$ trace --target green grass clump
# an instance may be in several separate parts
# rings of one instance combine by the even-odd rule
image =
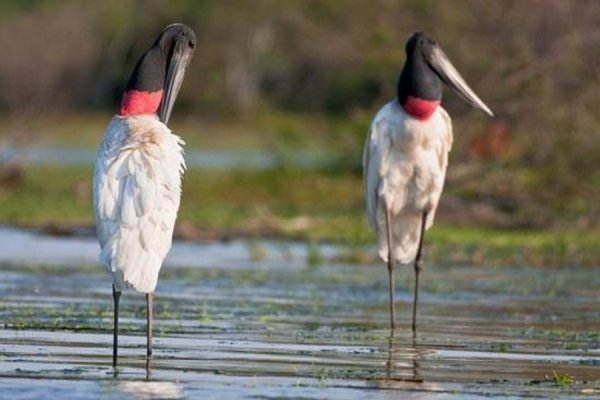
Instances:
[[[568,386],[574,383],[575,381],[574,377],[568,374],[560,374],[555,371],[557,370],[554,370],[552,375],[547,375],[545,376],[545,380],[554,384],[561,387]]]
[[[64,224],[91,224],[93,220],[91,193],[91,184],[92,168],[69,168],[52,166],[44,167],[29,167],[24,170],[24,177],[22,181],[11,185],[0,185],[0,221],[4,224],[27,225],[42,225],[55,223]]]

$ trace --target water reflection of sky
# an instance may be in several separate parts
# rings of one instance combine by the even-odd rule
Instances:
[[[131,396],[131,398],[142,400],[148,400],[161,399],[170,400],[179,399],[183,397],[182,391],[176,383],[163,381],[145,381],[123,381],[119,382],[118,387],[119,390]]]
[[[202,243],[175,241],[173,247],[164,264],[173,267],[212,267],[220,265],[226,265],[230,268],[254,268],[258,265],[279,265],[284,264],[288,267],[295,267],[305,266],[308,252],[308,245],[301,242],[232,240],[227,242]],[[99,246],[95,237],[64,237],[52,236],[10,227],[0,227],[0,263],[73,266],[98,263]],[[333,257],[339,252],[338,248],[332,245],[321,245],[321,253],[325,259]],[[260,246],[261,258],[257,260],[253,250],[256,246]]]
[[[285,154],[285,160],[280,156],[265,150],[242,151],[226,150],[185,150],[185,158],[188,168],[222,169],[226,170],[247,169],[263,170],[280,167],[281,161],[285,161],[286,165],[301,167],[322,166],[327,160],[313,153],[299,151]],[[0,148],[0,164],[13,162],[38,165],[85,166],[92,166],[96,158],[96,151],[88,149],[58,148],[29,148],[23,149],[8,146]]]

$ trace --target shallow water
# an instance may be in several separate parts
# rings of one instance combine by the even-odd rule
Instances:
[[[543,269],[520,267],[488,268],[461,266],[427,266],[423,276],[418,337],[414,342],[409,332],[411,269],[400,269],[397,292],[399,327],[391,337],[387,317],[387,274],[383,265],[345,265],[332,262],[340,250],[332,246],[323,248],[324,265],[312,267],[306,260],[308,249],[302,243],[244,242],[209,244],[177,243],[161,274],[155,302],[155,353],[148,373],[145,356],[145,309],[143,295],[126,292],[122,301],[119,369],[117,373],[110,367],[112,302],[108,275],[95,263],[97,248],[92,238],[53,238],[5,228],[0,231],[0,397],[15,399],[61,398],[95,399],[272,398],[333,399],[391,398],[440,399],[600,397],[600,275],[595,270],[579,268]]]
[[[324,157],[317,156],[312,152],[306,152],[298,151],[285,154],[285,160],[272,152],[264,150],[243,151],[227,150],[195,150],[189,149],[184,152],[187,168],[219,169],[230,170],[263,170],[277,168],[285,161],[285,165],[299,167],[313,167],[324,166],[331,161]],[[84,166],[92,166],[96,157],[96,150],[77,148],[53,148],[43,147],[21,148],[6,146],[0,148],[0,164],[16,162],[37,165]]]

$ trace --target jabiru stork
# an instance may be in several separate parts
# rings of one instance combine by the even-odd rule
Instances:
[[[363,151],[363,168],[366,209],[369,225],[377,231],[379,257],[387,264],[389,276],[389,302],[391,329],[395,329],[394,272],[396,263],[407,264],[414,260],[415,281],[412,317],[412,333],[416,335],[416,319],[420,273],[423,268],[421,253],[425,231],[432,226],[444,183],[448,161],[448,154],[452,146],[453,136],[451,120],[448,114],[440,104],[442,96],[442,82],[471,105],[493,116],[491,111],[466,83],[437,43],[426,32],[416,32],[411,35],[406,43],[406,60],[397,85],[397,97],[383,106],[372,121]]]
[[[93,201],[97,234],[101,249],[100,260],[112,275],[112,289],[114,305],[113,365],[117,367],[119,302],[122,290],[133,289],[146,294],[147,312],[147,357],[152,355],[152,333],[153,297],[160,269],[172,243],[172,237],[181,197],[181,181],[185,166],[182,146],[184,142],[167,127],[173,106],[196,45],[196,38],[192,29],[182,24],[173,24],[164,29],[150,48],[139,59],[125,89],[118,114],[113,117],[106,130],[97,155],[93,178]]]

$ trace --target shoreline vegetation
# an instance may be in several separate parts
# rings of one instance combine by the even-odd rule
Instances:
[[[597,267],[600,256],[600,249],[597,245],[600,240],[600,231],[519,231],[483,228],[473,226],[459,227],[442,224],[438,224],[429,230],[425,246],[427,262],[449,266],[460,265],[490,266],[495,267],[525,265],[535,267]],[[274,224],[271,229],[226,229],[199,227],[187,220],[177,223],[174,234],[174,240],[190,241],[207,243],[219,241],[246,240],[259,247],[259,240],[290,241],[305,242],[310,248],[311,255],[320,260],[318,244],[332,244],[342,247],[342,252],[332,261],[347,264],[372,264],[378,261],[374,234],[365,227],[365,235],[373,238],[358,241],[341,234],[335,237],[321,236],[301,230],[286,232],[282,225],[279,230]],[[94,224],[61,224],[54,222],[37,224],[27,223],[8,224],[0,221],[0,226],[8,226],[53,236],[95,236]],[[283,226],[287,222],[282,220]]]
[[[310,243],[336,243],[348,249],[340,261],[356,263],[376,261],[375,234],[368,229],[364,209],[361,165],[362,147],[372,113],[364,111],[343,119],[265,110],[259,117],[243,119],[234,118],[221,122],[180,116],[173,121],[173,129],[187,141],[186,150],[221,151],[262,151],[275,156],[275,168],[214,169],[189,168],[184,177],[182,202],[175,233],[176,239],[200,241],[227,240],[234,238],[300,240]],[[435,224],[426,237],[427,260],[447,264],[569,266],[574,265],[597,266],[600,259],[600,230],[594,222],[596,209],[591,199],[596,198],[597,187],[592,179],[561,191],[549,189],[548,182],[554,177],[552,169],[526,168],[511,163],[509,154],[498,159],[474,160],[464,149],[469,147],[460,133],[465,127],[459,118],[455,124],[457,141],[451,154],[448,177]],[[36,165],[17,160],[0,165],[0,224],[34,229],[58,235],[94,234],[91,200],[92,158],[86,166]],[[25,135],[11,135],[20,124],[6,117],[0,119],[7,129],[0,133],[0,152],[3,146],[95,150],[111,114],[103,113],[38,116],[21,126]],[[289,161],[296,154],[314,154],[331,161],[324,165],[300,166]]]

